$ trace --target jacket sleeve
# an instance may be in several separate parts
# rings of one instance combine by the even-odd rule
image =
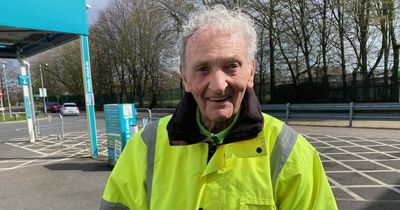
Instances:
[[[321,162],[317,152],[301,135],[299,135],[291,153],[278,178],[275,188],[276,203],[278,208],[284,210],[307,209],[326,210],[337,209],[336,202]]]
[[[141,132],[138,132],[128,143],[124,149],[108,179],[103,195],[103,199],[101,204],[100,209],[120,209],[143,210],[148,210],[146,188],[146,153],[146,146],[141,137]]]

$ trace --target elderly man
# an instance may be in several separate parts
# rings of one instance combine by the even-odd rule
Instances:
[[[250,18],[239,11],[230,11],[221,5],[195,12],[189,19],[182,36],[181,63],[181,75],[186,93],[172,116],[165,117],[147,126],[131,139],[110,176],[103,195],[101,209],[176,210],[203,209],[207,210],[232,209],[337,209],[335,201],[317,152],[304,138],[280,121],[261,112],[259,103],[252,88],[255,69],[256,33]]]

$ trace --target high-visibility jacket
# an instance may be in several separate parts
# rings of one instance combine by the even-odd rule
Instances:
[[[263,129],[256,137],[240,141],[219,145],[211,159],[207,164],[208,144],[201,142],[188,145],[174,146],[170,145],[166,128],[171,116],[165,117],[147,126],[131,139],[127,145],[113,170],[105,187],[101,209],[164,210],[232,210],[283,209],[292,210],[319,209],[324,210],[337,209],[335,200],[317,152],[304,138],[282,122],[266,114],[262,114],[264,120]]]

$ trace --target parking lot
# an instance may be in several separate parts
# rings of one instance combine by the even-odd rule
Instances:
[[[107,154],[105,131],[100,129],[98,132],[98,142],[99,160],[94,160],[90,158],[90,150],[88,136],[85,132],[67,132],[62,140],[59,136],[49,136],[41,138],[33,144],[29,143],[28,138],[18,138],[7,141],[0,144],[0,184],[3,188],[0,191],[0,209],[98,209],[100,202],[104,185],[112,168],[106,164]]]
[[[365,138],[353,136],[343,136],[315,135],[309,134],[307,137],[311,143],[318,150],[325,169],[340,209],[398,209],[400,205],[400,140],[389,138]]]
[[[84,132],[66,132],[63,139],[55,135],[46,136],[41,138],[34,144],[27,143],[28,139],[24,137],[11,139],[0,144],[0,184],[3,188],[0,192],[0,209],[98,209],[103,188],[111,169],[106,163],[107,151],[105,129],[98,129],[99,160],[92,160],[90,156],[88,135]],[[318,150],[340,209],[399,209],[400,203],[400,139],[396,133],[400,134],[398,130],[328,127],[294,126],[296,130],[304,134],[313,146]]]

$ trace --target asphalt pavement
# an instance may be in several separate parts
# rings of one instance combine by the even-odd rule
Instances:
[[[0,209],[98,209],[100,204],[104,186],[112,168],[106,164],[107,152],[105,129],[98,129],[99,160],[90,159],[89,141],[86,132],[66,132],[64,139],[54,135],[44,136],[32,145],[25,136],[6,140],[0,135],[0,187]],[[399,209],[400,203],[400,129],[353,128],[332,126],[308,126],[292,124],[295,129],[304,135],[319,152],[338,204],[339,209]]]
[[[66,133],[73,132],[82,131],[82,132],[87,130],[87,124],[86,113],[82,111],[80,116],[62,116],[58,113],[51,113],[47,116],[41,115],[37,117],[37,128],[39,134],[43,136],[61,136],[62,132]],[[18,121],[4,122],[0,123],[0,142],[17,140],[26,138],[28,135],[27,124],[25,120]],[[102,129],[105,127],[104,114],[103,112],[96,112],[96,127]]]
[[[28,139],[21,139],[0,143],[0,186],[2,186],[0,192],[0,208],[5,210],[16,209],[98,209],[102,195],[102,192],[107,179],[112,168],[106,164],[106,149],[104,131],[100,130],[98,139],[99,143],[99,160],[93,160],[90,156],[89,142],[87,134],[83,132],[76,132],[66,133],[65,138],[61,139],[55,136],[45,137],[38,140],[34,144],[29,143]]]

